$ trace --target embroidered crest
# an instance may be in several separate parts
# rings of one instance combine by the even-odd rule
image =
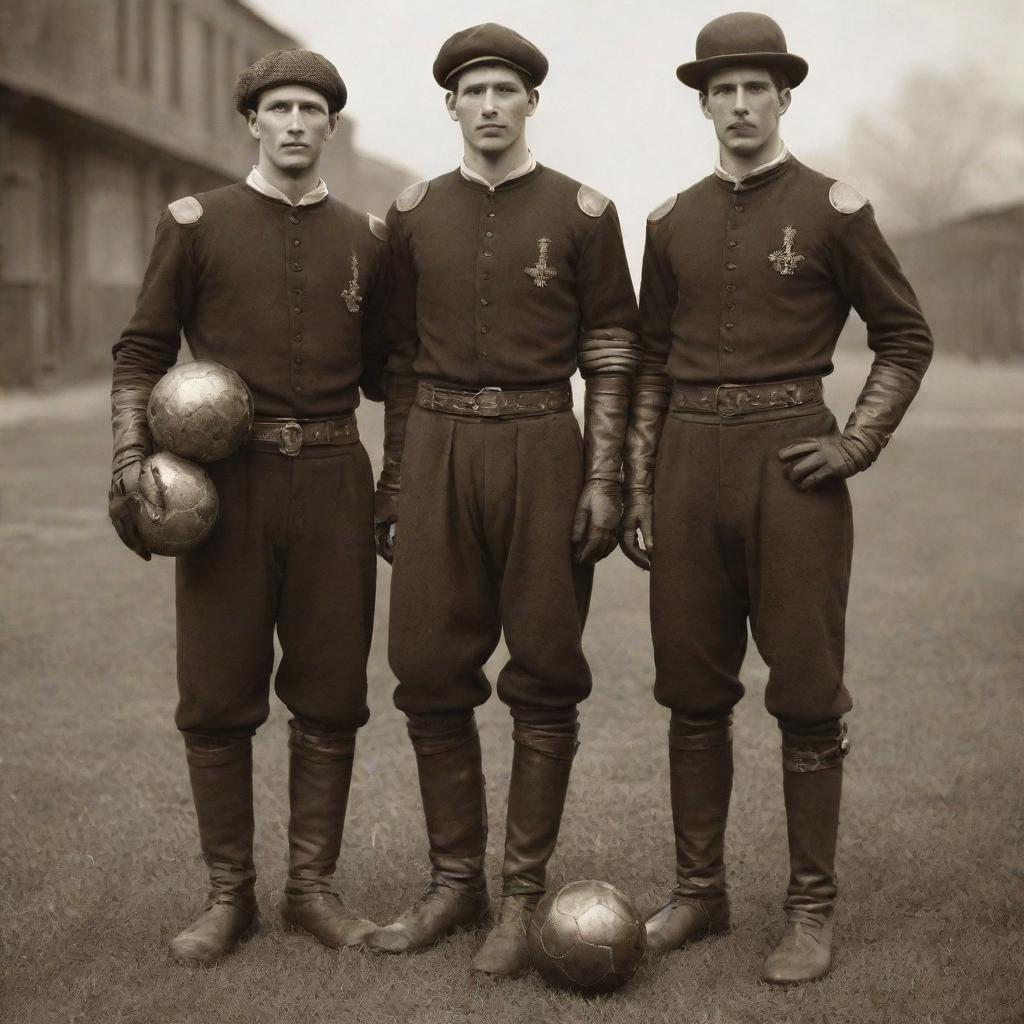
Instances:
[[[791,226],[786,226],[783,235],[783,247],[769,254],[768,258],[773,267],[782,276],[793,276],[800,263],[806,258],[793,250],[793,244],[796,234],[796,229]]]
[[[550,238],[538,238],[538,259],[534,266],[524,268],[525,273],[532,278],[535,286],[539,288],[545,287],[550,280],[557,276],[557,269],[549,265],[548,259]]]
[[[359,267],[358,257],[353,249],[350,260],[352,274],[351,279],[347,287],[341,294],[345,302],[347,310],[351,313],[360,312],[362,297],[360,290],[358,277]]]

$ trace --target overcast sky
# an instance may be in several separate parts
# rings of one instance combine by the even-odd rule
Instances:
[[[497,0],[487,3],[453,0],[346,2],[342,0],[246,0],[252,8],[336,63],[349,89],[348,111],[358,123],[356,142],[361,148],[400,162],[428,178],[451,169],[461,157],[461,135],[443,108],[443,93],[431,77],[431,64],[442,41],[455,31],[485,21],[500,21],[531,39],[551,61],[538,110],[529,124],[530,147],[540,161],[608,193],[618,206],[632,262],[637,260],[646,213],[665,198],[709,172],[717,152],[711,125],[700,115],[695,93],[677,82],[675,65],[693,57],[695,35],[706,21],[736,8],[731,3],[645,0]],[[811,159],[827,174],[829,152],[837,149],[854,114],[874,104],[891,104],[890,95],[912,69],[984,66],[1016,97],[1024,91],[1024,62],[1020,61],[1021,0],[777,0],[754,7],[782,24],[790,50],[808,60],[811,74],[797,90],[783,126],[784,138],[796,155]],[[342,195],[344,183],[328,183]]]

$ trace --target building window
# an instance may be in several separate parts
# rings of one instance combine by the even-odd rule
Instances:
[[[139,55],[138,78],[140,86],[147,90],[152,89],[153,74],[152,74],[154,54],[154,33],[152,0],[137,0],[139,44]]]
[[[235,114],[233,97],[235,85],[238,77],[243,69],[236,66],[236,56],[237,50],[235,38],[228,34],[224,34],[222,48],[223,52],[222,69],[224,98],[222,108],[225,115],[225,123],[230,125]]]
[[[117,0],[115,7],[115,32],[116,66],[118,78],[126,82],[129,77],[130,23],[129,0]]]
[[[171,0],[167,8],[168,22],[167,26],[168,38],[168,54],[167,58],[168,78],[168,93],[171,104],[177,108],[181,108],[183,99],[182,86],[182,33],[183,29],[181,4],[176,0]]]
[[[218,109],[217,97],[218,91],[217,84],[216,29],[212,23],[206,20],[203,24],[204,42],[203,46],[204,90],[203,102],[207,128],[212,131],[216,129],[217,125],[216,113]]]

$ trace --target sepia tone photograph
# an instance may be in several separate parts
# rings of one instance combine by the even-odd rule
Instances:
[[[0,1014],[2,1024],[591,1024],[1024,1024],[1024,799],[1020,787],[1024,574],[1024,82],[1016,0],[722,4],[556,0],[339,3],[303,0],[3,0],[0,12]]]

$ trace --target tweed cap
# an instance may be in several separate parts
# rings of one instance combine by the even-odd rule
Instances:
[[[808,74],[808,63],[800,57],[788,52],[785,37],[781,28],[772,18],[757,13],[735,12],[717,18],[705,25],[698,35],[696,43],[696,60],[679,65],[676,74],[680,81],[695,89],[702,90],[709,75],[718,70],[739,65],[755,65],[784,73],[791,87],[797,87]]]
[[[433,65],[433,77],[441,87],[447,87],[452,76],[470,66],[482,63],[500,63],[505,64],[527,75],[535,85],[540,85],[548,71],[548,60],[531,42],[507,27],[494,23],[486,23],[465,29],[453,35],[443,43]]]
[[[322,94],[327,101],[329,112],[334,113],[344,108],[347,98],[347,90],[335,66],[323,54],[307,49],[296,48],[275,50],[258,59],[239,76],[235,91],[235,107],[243,115],[257,106],[259,94],[269,88],[290,84],[296,84],[306,86]]]

